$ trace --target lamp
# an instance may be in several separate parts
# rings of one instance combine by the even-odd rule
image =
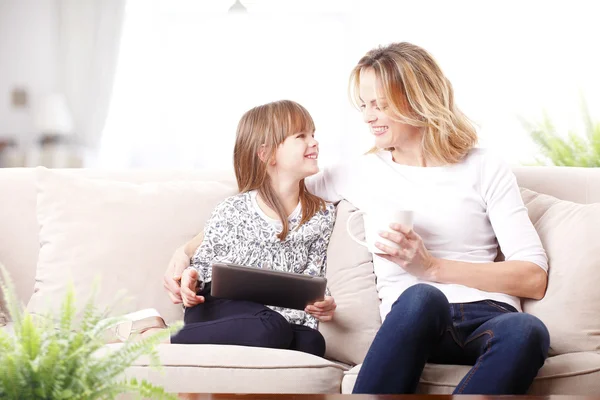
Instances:
[[[229,13],[232,14],[243,14],[247,13],[247,9],[246,8],[240,1],[241,0],[236,0],[233,5],[229,8]]]
[[[62,137],[67,136],[73,133],[73,120],[65,96],[59,93],[53,93],[42,98],[36,108],[34,115],[34,125],[40,134],[40,144],[43,146],[56,143],[62,140]]]

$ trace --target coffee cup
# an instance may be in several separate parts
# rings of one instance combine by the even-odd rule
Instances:
[[[412,229],[414,215],[413,211],[409,210],[381,207],[368,212],[362,211],[357,211],[351,214],[347,221],[346,227],[349,235],[354,241],[366,247],[372,254],[385,254],[385,252],[376,247],[374,243],[379,242],[392,248],[401,249],[398,244],[380,236],[380,232],[386,231],[391,232],[395,232],[390,228],[390,224],[397,223],[406,227]],[[365,237],[364,241],[357,238],[351,231],[351,221],[359,215],[363,215]]]

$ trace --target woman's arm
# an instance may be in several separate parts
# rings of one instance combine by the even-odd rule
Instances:
[[[193,238],[182,246],[182,249],[185,254],[191,259],[200,245],[201,245],[204,237],[204,233],[203,231],[199,233]]]
[[[477,266],[467,279],[483,290],[494,291],[485,288],[493,288],[501,292],[521,297],[540,299],[544,296],[547,284],[548,259],[538,234],[529,218],[528,211],[523,202],[516,178],[509,165],[503,160],[489,151],[482,154],[480,178],[481,194],[486,203],[488,218],[506,261],[498,263],[489,263]],[[466,273],[461,263],[443,262],[439,271],[441,280],[461,281],[457,274]],[[486,272],[489,276],[485,277]]]
[[[180,286],[183,271],[190,266],[191,260],[196,250],[203,241],[204,233],[201,232],[185,244],[176,249],[171,258],[163,277],[163,286],[173,303],[178,304],[182,302]]]
[[[459,284],[490,292],[498,292],[524,298],[530,298],[538,300],[544,297],[547,284],[547,273],[535,263],[524,261],[510,261],[486,263],[474,263],[434,258],[428,279],[434,282]]]
[[[387,253],[380,256],[399,265],[409,273],[422,279],[434,282],[459,284],[490,292],[497,292],[525,298],[540,299],[544,296],[547,282],[547,272],[538,265],[529,261],[512,260],[501,262],[476,263],[442,259],[433,257],[426,248],[421,237],[412,230],[397,224],[389,225],[396,232],[382,232],[381,236],[399,244],[401,249],[393,248],[380,243],[375,245]]]
[[[199,233],[189,241],[175,250],[163,277],[163,286],[173,303],[178,304],[182,303],[181,283],[182,275],[185,269],[192,266],[198,271],[198,277],[204,282],[207,267],[200,262],[201,258],[195,257],[197,252],[204,241],[205,236],[205,232],[213,230],[211,226],[220,220],[221,215],[224,211],[223,206],[222,202],[213,212],[205,228],[205,230]],[[202,252],[204,257],[210,257],[211,245]]]
[[[319,173],[305,178],[304,183],[307,189],[310,193],[320,197],[326,201],[335,202],[342,200],[342,197],[339,193],[338,187],[340,183],[344,181],[344,173],[345,171],[342,165],[322,169]]]

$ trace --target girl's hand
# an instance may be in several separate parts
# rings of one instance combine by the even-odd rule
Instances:
[[[204,302],[204,296],[198,296],[196,293],[198,281],[198,271],[193,268],[188,268],[183,271],[182,275],[181,284],[181,295],[184,306],[188,307],[192,307],[196,305]]]
[[[391,224],[390,227],[394,232],[380,232],[380,236],[398,244],[400,249],[393,248],[376,241],[375,246],[388,254],[379,254],[379,256],[395,263],[412,275],[430,281],[434,281],[436,260],[429,252],[426,248],[421,237],[411,229],[399,224]]]
[[[322,301],[318,301],[311,305],[309,305],[305,308],[305,312],[316,317],[320,321],[324,322],[331,321],[333,318],[334,312],[337,306],[333,297],[331,296],[325,296],[325,299]]]

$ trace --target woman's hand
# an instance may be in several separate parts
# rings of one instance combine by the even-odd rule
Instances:
[[[333,319],[334,312],[337,306],[333,297],[331,296],[325,296],[325,300],[316,302],[313,305],[309,305],[305,308],[305,312],[317,318],[318,320],[323,322],[330,321]]]
[[[188,268],[183,271],[181,281],[181,295],[184,306],[188,307],[192,307],[205,301],[204,297],[197,295],[198,275],[198,271],[193,268]]]
[[[171,259],[163,277],[163,287],[167,292],[171,300],[174,304],[178,304],[182,303],[182,298],[180,288],[180,282],[182,278],[182,274],[185,269],[190,266],[190,257],[185,252],[184,247],[179,247],[174,253]]]
[[[386,239],[396,243],[401,247],[398,249],[376,242],[375,246],[388,254],[380,254],[381,257],[393,262],[397,264],[413,276],[427,280],[434,281],[436,260],[429,252],[426,248],[421,237],[411,229],[399,224],[391,224],[390,227],[394,232],[380,232],[380,236]]]

